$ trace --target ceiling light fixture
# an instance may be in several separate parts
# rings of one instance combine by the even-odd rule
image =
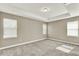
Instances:
[[[45,7],[41,9],[42,10],[40,11],[45,13],[49,11],[49,8]]]

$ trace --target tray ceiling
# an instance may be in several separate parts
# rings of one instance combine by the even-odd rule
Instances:
[[[28,17],[34,19],[43,21],[48,22],[59,20],[65,18],[73,17],[74,16],[78,16],[79,14],[79,6],[78,8],[79,4],[75,3],[66,4],[62,3],[2,3],[4,4],[0,4],[0,11],[9,13],[14,14],[21,16]],[[46,12],[44,12],[40,11],[44,8],[48,8],[49,10]]]

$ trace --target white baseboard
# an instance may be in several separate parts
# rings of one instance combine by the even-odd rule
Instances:
[[[41,38],[43,39],[39,39],[27,42],[17,44],[13,45],[0,48],[0,50],[1,50],[14,47],[23,45],[32,43],[36,42],[47,39],[45,38]]]
[[[79,47],[79,44],[74,42],[70,42],[62,40],[60,40],[52,38],[48,38],[48,39],[61,42],[71,44],[78,45]]]

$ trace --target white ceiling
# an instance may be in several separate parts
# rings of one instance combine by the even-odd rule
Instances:
[[[43,21],[48,22],[59,20],[65,18],[67,18],[77,16],[79,15],[79,4],[73,3],[68,4],[60,3],[3,3],[5,4],[0,4],[0,11],[9,13],[14,14],[21,16],[28,17],[34,19]],[[42,7],[43,8],[46,7],[50,9],[49,11],[45,13],[41,12]]]

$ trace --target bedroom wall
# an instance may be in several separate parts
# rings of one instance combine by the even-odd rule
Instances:
[[[79,17],[77,16],[78,17],[66,18],[68,19],[63,19],[56,21],[48,23],[48,36],[50,39],[64,42],[69,43],[78,44],[79,46],[79,37],[73,37],[67,36],[67,28],[65,27],[67,27],[66,23],[72,21],[78,20],[79,22]]]
[[[46,35],[43,35],[42,32],[43,28],[42,30],[42,26],[44,22],[39,21],[30,19],[28,18],[26,18],[18,16],[5,13],[1,12],[0,15],[0,47],[4,47],[13,45],[26,42],[37,40],[44,38],[46,38]],[[11,39],[7,38],[9,39],[4,39],[3,36],[3,26],[2,28],[3,24],[2,26],[3,20],[3,18],[6,18],[4,17],[13,19],[17,20],[18,24],[17,26],[18,26],[17,30],[18,28],[17,32],[18,30],[18,37],[16,38],[9,38]]]

